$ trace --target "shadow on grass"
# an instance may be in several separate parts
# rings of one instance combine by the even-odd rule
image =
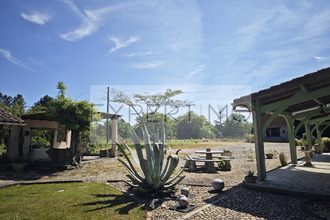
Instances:
[[[128,214],[130,210],[131,210],[139,206],[140,204],[131,199],[126,195],[104,194],[95,194],[94,197],[101,198],[108,198],[110,199],[86,203],[81,204],[76,206],[99,206],[101,205],[102,207],[91,209],[83,212],[91,212],[109,208],[115,208],[113,207],[124,205],[123,207],[119,207],[113,210],[118,211],[119,214]]]

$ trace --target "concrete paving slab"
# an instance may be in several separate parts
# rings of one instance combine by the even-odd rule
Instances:
[[[290,164],[286,166],[268,172],[267,175],[266,181],[259,181],[255,184],[249,184],[244,182],[242,185],[243,187],[266,191],[271,192],[294,195],[301,196],[314,197],[314,198],[330,200],[330,153],[325,153],[321,155],[317,154],[313,155],[312,167],[304,166],[304,160],[300,160],[297,165]]]

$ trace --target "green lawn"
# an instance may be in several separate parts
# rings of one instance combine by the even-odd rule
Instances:
[[[62,183],[60,184],[42,184],[24,185],[5,188],[0,190],[0,219],[146,219],[146,212],[143,207],[135,202],[128,196],[108,185],[100,183]]]

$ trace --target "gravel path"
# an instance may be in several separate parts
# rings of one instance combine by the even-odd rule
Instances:
[[[217,146],[212,147],[212,150],[219,150],[228,149],[232,151],[235,158],[231,161],[232,167],[231,171],[219,171],[215,173],[191,172],[184,172],[185,180],[176,188],[189,187],[190,193],[196,195],[189,199],[190,204],[198,205],[196,209],[188,214],[169,210],[170,207],[178,203],[173,199],[156,199],[149,201],[149,205],[153,212],[153,219],[178,219],[182,218],[191,219],[327,219],[326,216],[330,219],[330,202],[318,201],[305,198],[298,198],[294,197],[244,189],[238,186],[242,181],[245,175],[245,171],[250,169],[256,171],[256,166],[255,161],[248,161],[247,155],[243,153],[243,146],[247,151],[250,147],[254,150],[254,144],[245,143],[223,142]],[[115,159],[106,158],[108,159],[85,163],[81,169],[78,169],[55,173],[44,181],[69,180],[78,180],[98,182],[105,182],[108,180],[126,180],[126,169]],[[265,143],[265,153],[270,149],[275,149],[279,152],[284,152],[290,163],[289,148],[288,144],[274,143]],[[211,182],[216,178],[221,178],[225,183],[225,191],[221,193],[212,193]],[[266,171],[274,169],[280,166],[279,158],[273,159],[266,159]],[[191,156],[197,156],[194,150],[201,150],[206,148],[196,148],[190,149],[184,148],[179,155],[182,158],[187,154]],[[122,182],[113,182],[110,184],[122,190],[128,190],[127,186]],[[182,169],[184,165],[185,161],[181,159],[179,165]],[[302,153],[298,151],[298,158],[303,157]],[[143,200],[143,197],[137,197],[137,199]]]

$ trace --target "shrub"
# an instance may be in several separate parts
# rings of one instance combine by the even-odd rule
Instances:
[[[243,148],[242,146],[243,152],[246,156],[248,159],[248,161],[252,161],[253,163],[254,159],[254,154],[252,148],[251,144],[249,150],[246,150],[244,146]]]
[[[326,137],[323,137],[321,140],[322,148],[323,146],[323,151],[326,152],[330,151],[330,138]]]
[[[249,170],[245,172],[247,176],[251,177],[254,176],[254,171],[250,170]]]
[[[307,141],[306,140],[302,138],[302,140],[301,138],[298,142],[299,146],[304,146],[308,145]]]
[[[295,140],[295,144],[296,146],[300,146],[299,143],[299,141],[296,137]]]
[[[254,143],[254,135],[253,134],[249,134],[245,136],[245,142],[250,143]]]
[[[287,164],[287,160],[285,155],[282,151],[279,155],[279,158],[282,166],[288,165]]]
[[[268,153],[273,154],[274,157],[277,157],[278,153],[279,152],[275,149],[270,149],[269,148]]]

